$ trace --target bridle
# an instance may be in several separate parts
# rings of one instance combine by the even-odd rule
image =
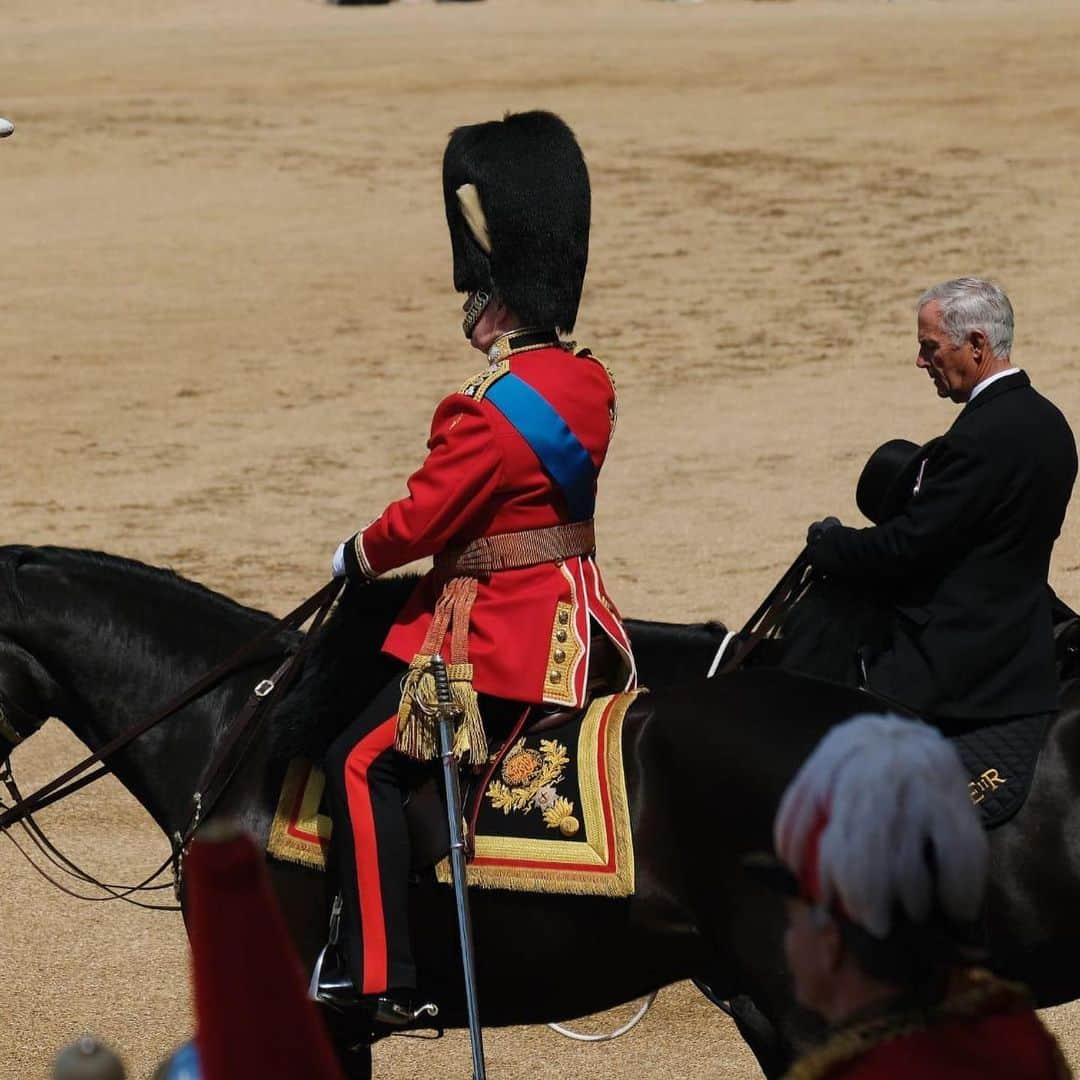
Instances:
[[[117,900],[153,910],[180,910],[179,904],[151,904],[132,898],[132,894],[171,888],[180,901],[184,851],[199,827],[228,788],[267,714],[295,681],[318,630],[343,590],[343,583],[336,578],[205,675],[151,717],[127,729],[66,772],[24,798],[16,784],[10,764],[10,752],[43,725],[46,718],[38,718],[0,693],[0,738],[11,745],[0,767],[0,780],[13,802],[9,806],[0,797],[0,833],[8,838],[39,874],[67,895],[96,903]],[[171,835],[172,852],[153,873],[135,885],[110,884],[81,869],[51,842],[33,817],[35,812],[74,793],[109,772],[106,762],[131,742],[250,664],[267,657],[267,650],[283,630],[296,630],[313,615],[311,626],[297,649],[288,655],[269,678],[261,679],[231,722],[196,784],[187,825]],[[40,854],[55,868],[79,882],[102,890],[107,895],[89,896],[69,888],[37,864],[10,831],[18,823]],[[152,884],[171,868],[172,879],[163,883]]]
[[[136,885],[121,885],[103,881],[78,866],[51,841],[30,812],[18,822],[26,838],[44,860],[52,866],[54,872],[64,873],[81,884],[97,888],[107,895],[91,896],[69,887],[38,863],[24,845],[6,828],[2,832],[35,871],[66,895],[92,902],[119,900],[151,910],[178,910],[176,905],[151,904],[132,898],[132,893],[170,888],[174,883],[152,884],[171,863],[172,857],[151,875]],[[0,766],[0,781],[12,801],[11,807],[0,797],[0,812],[23,804],[24,800],[14,776],[9,756],[14,748],[36,733],[45,723],[45,717],[37,717],[0,692],[0,736],[9,746]],[[87,781],[98,778],[95,772]]]
[[[0,692],[0,737],[9,743],[12,750],[42,727],[45,719],[35,717],[16,703],[7,699]],[[29,731],[22,732],[16,727],[16,722],[29,728]]]
[[[134,893],[176,888],[175,878],[163,883],[153,884],[174,862],[173,854],[150,875],[135,885],[122,885],[103,881],[80,867],[66,855],[50,840],[31,813],[27,813],[18,823],[33,846],[41,857],[51,864],[54,870],[67,875],[79,883],[100,889],[106,895],[96,896],[88,895],[68,886],[36,862],[34,857],[9,829],[3,830],[3,834],[37,873],[66,895],[90,902],[103,902],[118,900],[150,910],[181,910],[177,904],[153,904],[131,898]],[[17,807],[22,800],[22,795],[14,778],[9,758],[0,765],[0,780]],[[0,798],[0,809],[7,809],[7,805]]]

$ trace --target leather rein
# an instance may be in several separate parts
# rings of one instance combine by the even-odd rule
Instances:
[[[132,899],[130,894],[172,887],[179,901],[184,853],[192,837],[226,791],[254,740],[261,722],[292,685],[301,669],[315,636],[345,586],[340,579],[333,579],[282,619],[267,628],[150,717],[130,727],[58,777],[24,797],[16,784],[8,758],[0,766],[0,781],[14,801],[9,807],[0,799],[0,833],[8,837],[35,870],[62,891],[79,899],[99,902],[119,899],[137,906],[157,910],[179,910],[177,905],[150,904]],[[297,649],[282,662],[270,677],[260,681],[232,720],[200,776],[191,800],[192,811],[184,828],[171,834],[172,853],[154,872],[136,885],[118,885],[102,881],[78,867],[52,844],[34,819],[33,814],[94,782],[108,771],[107,761],[126,746],[220,684],[227,677],[268,656],[267,648],[282,631],[297,629],[311,617],[313,622]],[[11,701],[0,699],[0,732],[14,747],[44,724]],[[70,889],[39,867],[9,830],[20,824],[35,847],[54,867],[80,882],[104,890],[106,896],[88,896]],[[172,867],[174,880],[161,884],[150,884]],[[16,720],[29,728],[20,732]]]
[[[784,573],[741,630],[737,633],[729,632],[720,645],[707,673],[707,678],[730,673],[740,668],[759,643],[778,631],[790,612],[806,592],[814,572],[805,547]]]
[[[294,682],[309,651],[311,642],[343,589],[342,581],[335,579],[198,680],[150,718],[132,726],[61,775],[23,798],[13,777],[9,758],[0,765],[0,779],[14,802],[9,807],[0,799],[0,830],[43,877],[66,894],[89,901],[120,900],[153,910],[179,910],[177,905],[148,904],[131,898],[133,893],[172,888],[179,901],[184,853],[190,840],[229,786],[256,734],[260,722]],[[244,667],[266,657],[266,648],[282,630],[295,630],[314,615],[312,624],[300,647],[275,670],[272,676],[259,682],[233,720],[200,777],[191,799],[192,811],[185,828],[171,834],[171,855],[150,875],[137,885],[116,885],[102,881],[80,869],[50,842],[32,816],[36,811],[61,800],[98,779],[108,771],[107,761],[110,757]],[[812,571],[804,549],[738,634],[729,633],[722,643],[709,670],[708,677],[737,670],[761,641],[777,630],[808,586]],[[13,702],[0,698],[0,734],[14,747],[43,725],[44,720],[32,716]],[[70,889],[41,869],[9,830],[16,824],[21,825],[39,852],[58,869],[79,881],[103,890],[106,896],[87,896]],[[151,884],[172,866],[174,880],[161,884]],[[27,728],[21,732],[13,720]]]

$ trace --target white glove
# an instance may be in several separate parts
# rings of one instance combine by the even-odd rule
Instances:
[[[335,578],[344,576],[346,574],[345,557],[345,544],[343,541],[336,550],[332,558],[331,565],[332,573]]]

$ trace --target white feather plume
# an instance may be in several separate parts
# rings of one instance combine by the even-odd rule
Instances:
[[[985,834],[969,797],[966,777],[956,751],[938,731],[923,723],[890,715],[863,714],[832,728],[803,765],[785,792],[774,825],[774,843],[779,858],[797,874],[809,834],[824,812],[828,819],[819,841],[819,878],[823,905],[838,900],[857,924],[881,939],[888,935],[895,906],[915,922],[924,921],[936,905],[953,920],[971,920],[978,914],[985,887],[989,851]],[[927,848],[934,850],[934,867],[927,862]]]

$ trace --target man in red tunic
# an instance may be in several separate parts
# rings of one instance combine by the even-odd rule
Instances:
[[[788,926],[784,944],[797,1002],[829,1023],[828,1037],[793,1066],[787,1080],[872,1080],[913,1076],[923,1080],[1059,1080],[1070,1075],[1054,1040],[1039,1021],[1024,990],[973,966],[972,927],[980,915],[990,859],[985,834],[969,799],[965,774],[953,748],[935,728],[898,716],[864,715],[837,726],[822,740],[785,792],[774,825],[774,845],[779,859],[752,859],[750,869],[788,895]]]
[[[351,588],[416,559],[434,555],[434,563],[398,616],[383,646],[404,668],[332,746],[326,764],[334,821],[334,854],[343,879],[346,956],[355,987],[371,1001],[377,1023],[407,1024],[416,981],[407,922],[408,843],[397,749],[422,760],[436,756],[429,706],[435,697],[428,661],[441,653],[463,718],[454,746],[475,765],[487,760],[487,732],[515,722],[525,709],[583,706],[592,685],[618,691],[635,685],[635,669],[628,639],[596,565],[592,518],[597,479],[616,423],[616,389],[604,364],[560,337],[574,326],[586,267],[591,194],[584,158],[570,129],[551,113],[529,112],[455,130],[443,158],[444,195],[453,251],[455,289],[467,293],[463,329],[471,344],[487,356],[488,366],[438,405],[432,422],[427,459],[408,481],[409,492],[337,549],[334,574],[348,574]]]

